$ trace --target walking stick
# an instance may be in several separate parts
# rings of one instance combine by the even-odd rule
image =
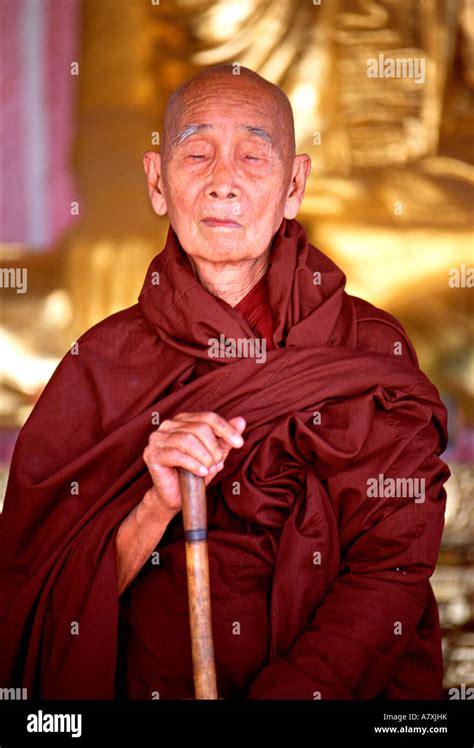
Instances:
[[[217,699],[217,691],[212,631],[208,557],[206,496],[204,479],[197,476],[186,470],[178,468],[182,499],[182,504],[186,558],[189,610],[195,695],[196,699]]]

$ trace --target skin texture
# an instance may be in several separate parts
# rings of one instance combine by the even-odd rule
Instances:
[[[240,68],[240,75],[234,75],[232,66],[224,65],[207,69],[178,89],[170,99],[165,116],[162,154],[149,151],[143,157],[150,201],[154,210],[160,216],[167,214],[200,283],[211,293],[232,306],[236,305],[258,281],[266,271],[273,238],[284,218],[295,219],[301,204],[310,170],[310,158],[305,154],[295,155],[293,118],[289,101],[280,89],[246,68]],[[230,449],[242,446],[245,420],[239,416],[226,421],[216,413],[182,413],[163,423],[151,435],[143,456],[153,480],[153,486],[122,524],[117,535],[117,564],[119,593],[123,592],[143,566],[161,538],[169,522],[182,507],[176,467],[183,467],[205,478],[206,486],[223,466]]]
[[[290,104],[283,92],[253,72],[242,67],[240,76],[232,75],[232,66],[219,66],[209,69],[179,89],[172,97],[165,118],[162,155],[149,151],[143,157],[151,204],[158,215],[167,215],[203,286],[232,306],[237,304],[265,271],[272,240],[283,218],[296,218],[310,169],[309,155],[294,155],[294,129]],[[211,226],[204,222],[207,217],[229,219],[239,225],[233,227]],[[210,125],[180,142],[180,134],[192,125]],[[272,142],[248,130],[246,126],[258,128],[268,134]]]
[[[237,417],[227,421],[216,414],[208,413],[181,413],[171,420],[164,421],[156,431],[151,434],[143,455],[153,480],[153,487],[147,492],[142,500],[121,524],[116,538],[118,589],[120,595],[138,573],[162,537],[170,521],[181,509],[182,504],[176,467],[183,467],[204,478],[206,486],[222,468],[231,448],[242,446],[243,440],[241,434],[245,428],[245,419]]]

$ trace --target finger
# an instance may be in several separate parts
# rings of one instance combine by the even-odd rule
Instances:
[[[163,433],[183,432],[184,431],[192,434],[201,441],[205,448],[209,451],[213,458],[214,463],[220,462],[223,456],[222,449],[216,436],[212,428],[208,424],[201,422],[195,422],[180,420],[169,420],[163,422],[159,430]]]
[[[152,479],[155,473],[159,477],[160,471],[164,468],[182,468],[188,470],[197,476],[204,477],[208,475],[209,469],[201,462],[186,452],[182,452],[178,448],[172,447],[161,447],[158,453],[153,454],[147,451],[151,448],[145,448],[143,457],[146,464],[152,474]]]
[[[219,447],[222,453],[222,460],[225,461],[227,457],[233,446],[229,445],[225,440],[219,437],[218,442]],[[246,425],[246,423],[244,419],[240,417],[232,419],[229,423],[233,422],[232,421],[236,422],[235,424],[238,429],[243,431]]]
[[[213,479],[216,475],[216,474],[222,470],[224,466],[224,462],[223,461],[211,467],[208,474],[205,478],[205,485],[207,486]]]
[[[217,460],[198,437],[186,430],[177,430],[168,433],[162,437],[163,441],[161,445],[158,449],[162,447],[175,448],[190,455],[208,468],[208,469],[217,462],[221,462],[221,456]]]
[[[223,439],[219,437],[217,441],[222,455],[221,459],[224,463],[226,459],[230,452],[233,447],[230,445]]]
[[[246,420],[242,417],[234,417],[229,420],[230,424],[236,428],[241,435],[245,429],[247,424],[246,425]]]
[[[241,447],[243,443],[243,439],[238,428],[227,421],[216,413],[212,412],[201,412],[199,413],[186,413],[177,415],[175,420],[197,421],[201,421],[210,425],[216,435],[222,437],[232,447]]]
[[[211,481],[217,473],[220,473],[224,466],[224,461],[217,463],[210,468],[208,473],[206,477],[206,481]]]

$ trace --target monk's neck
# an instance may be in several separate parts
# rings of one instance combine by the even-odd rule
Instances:
[[[263,276],[267,270],[270,250],[261,257],[244,262],[236,263],[212,263],[195,257],[190,259],[197,277],[202,286],[212,294],[224,301],[232,307],[236,306],[258,282]]]

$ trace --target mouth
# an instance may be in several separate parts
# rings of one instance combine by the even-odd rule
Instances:
[[[207,227],[216,228],[223,228],[236,229],[241,228],[241,224],[237,222],[227,219],[223,219],[212,217],[208,217],[201,220]]]

